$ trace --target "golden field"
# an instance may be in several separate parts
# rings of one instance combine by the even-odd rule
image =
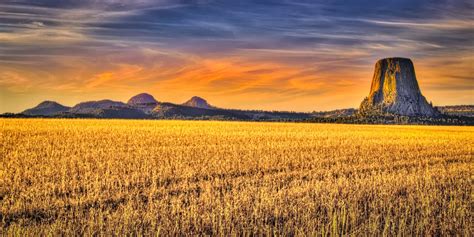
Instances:
[[[0,235],[76,234],[83,235],[204,235],[348,235],[473,235],[473,161],[474,127],[353,125],[329,124],[175,121],[30,119],[1,119],[0,150]]]

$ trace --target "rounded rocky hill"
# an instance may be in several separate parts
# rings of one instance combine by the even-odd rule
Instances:
[[[214,107],[209,104],[206,100],[202,98],[197,96],[193,96],[193,97],[184,103],[182,105],[190,107],[206,109],[213,109]]]
[[[129,99],[127,103],[128,104],[133,106],[134,105],[152,104],[156,104],[159,102],[151,95],[146,93],[143,93],[136,95]]]
[[[23,111],[22,114],[31,115],[37,115],[50,116],[58,114],[64,112],[68,111],[71,107],[64,106],[54,101],[44,101],[36,106],[36,107]]]

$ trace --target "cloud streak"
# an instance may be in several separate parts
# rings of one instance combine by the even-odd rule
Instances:
[[[43,1],[23,0],[7,0],[0,4],[0,91],[12,98],[21,98],[32,105],[52,94],[71,104],[83,100],[80,95],[102,98],[107,97],[124,100],[130,95],[143,91],[155,92],[162,101],[181,101],[192,95],[201,95],[218,105],[228,107],[295,110],[304,111],[356,106],[366,94],[369,86],[374,63],[379,57],[400,56],[414,58],[421,86],[426,95],[438,104],[473,103],[472,90],[468,85],[474,84],[473,72],[474,29],[473,4],[469,1],[411,1],[405,0],[377,2],[363,0],[356,3],[337,0],[323,3],[312,1],[251,1],[111,0],[97,1],[47,0]],[[3,111],[19,111],[13,100],[5,99]]]

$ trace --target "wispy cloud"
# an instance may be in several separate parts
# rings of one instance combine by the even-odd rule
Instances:
[[[456,20],[451,19],[447,20],[437,20],[430,22],[419,22],[397,21],[371,20],[361,20],[368,23],[372,23],[382,25],[395,26],[414,29],[421,30],[451,30],[462,29],[471,30],[473,26],[473,21],[468,19],[464,20]]]
[[[410,1],[406,0],[377,2],[365,0],[354,2],[339,0],[324,3],[306,0],[290,1],[248,1],[110,0],[47,0],[43,1],[25,0],[5,0],[0,6],[0,88],[11,93],[30,92],[62,95],[75,95],[78,101],[81,95],[91,94],[120,99],[142,90],[155,91],[162,100],[183,100],[188,96],[197,94],[217,100],[222,106],[235,107],[245,104],[250,108],[306,110],[355,106],[367,92],[371,77],[373,64],[379,58],[393,56],[409,57],[414,59],[422,88],[429,97],[437,98],[437,103],[474,103],[472,96],[465,96],[474,80],[472,51],[474,51],[473,4],[467,0],[436,2],[424,0]],[[465,94],[455,93],[456,87]],[[15,106],[12,101],[3,102]]]

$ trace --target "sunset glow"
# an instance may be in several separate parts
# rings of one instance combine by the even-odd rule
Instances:
[[[369,91],[375,62],[380,58],[396,56],[411,58],[415,64],[417,77],[423,94],[436,105],[473,104],[474,76],[474,7],[472,1],[378,1],[359,1],[352,3],[345,1],[332,1],[322,4],[315,1],[252,1],[104,0],[100,1],[52,0],[37,1],[29,0],[7,0],[0,3],[0,112],[19,112],[46,100],[54,100],[65,105],[71,106],[81,101],[104,99],[123,101],[138,93],[145,92],[152,94],[157,100],[180,103],[195,95],[206,98],[213,105],[226,108],[304,111],[356,108]]]

